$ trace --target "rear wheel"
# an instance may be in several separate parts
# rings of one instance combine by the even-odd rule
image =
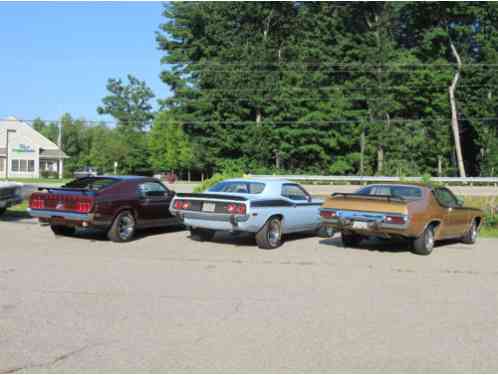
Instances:
[[[268,220],[265,224],[256,234],[256,241],[259,248],[264,249],[274,249],[280,246],[282,242],[282,230],[281,221],[278,217],[273,217]]]
[[[430,255],[434,247],[435,239],[435,231],[433,225],[429,225],[424,231],[421,236],[415,239],[413,244],[414,252],[420,255]]]
[[[212,230],[203,228],[191,228],[190,230],[191,238],[196,241],[211,241],[214,236],[216,231]]]
[[[358,245],[359,245],[363,238],[363,237],[357,234],[352,233],[348,233],[342,232],[341,234],[342,242],[345,247],[354,247]]]
[[[62,236],[71,236],[75,234],[76,230],[76,228],[62,225],[51,225],[51,229],[55,235]]]
[[[466,233],[462,239],[462,242],[466,244],[475,244],[477,239],[478,233],[478,226],[476,220],[473,220],[473,221],[469,229]]]
[[[136,223],[135,219],[133,215],[130,211],[123,211],[117,215],[112,225],[107,234],[109,239],[114,242],[125,242],[129,241],[133,238],[135,231],[136,227]]]

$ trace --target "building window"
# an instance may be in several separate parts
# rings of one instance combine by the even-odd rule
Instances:
[[[12,172],[18,172],[19,170],[19,160],[11,160],[11,168]]]
[[[11,160],[11,168],[12,172],[34,172],[35,161],[33,160],[28,160],[22,159],[20,160],[15,159]]]

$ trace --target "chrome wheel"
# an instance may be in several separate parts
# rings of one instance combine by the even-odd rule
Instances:
[[[434,233],[432,229],[430,229],[426,231],[425,242],[426,249],[432,250],[434,246]]]
[[[277,220],[272,220],[270,223],[268,232],[267,237],[268,241],[272,247],[276,247],[279,243],[281,238],[281,233],[280,222]]]
[[[134,226],[135,224],[134,219],[131,215],[127,214],[120,217],[118,225],[119,237],[120,235],[121,239],[126,240],[133,234],[134,230]]]
[[[477,227],[475,222],[474,221],[470,230],[470,240],[473,242],[475,242],[477,237]]]

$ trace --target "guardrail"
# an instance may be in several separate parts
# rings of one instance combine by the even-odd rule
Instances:
[[[355,183],[362,184],[372,182],[399,182],[403,181],[416,182],[422,181],[422,177],[405,177],[381,176],[334,176],[300,175],[255,175],[249,174],[248,177],[259,178],[272,178],[285,179],[297,181],[307,181],[332,183],[336,182],[349,183]],[[464,178],[458,177],[432,177],[431,181],[450,184],[462,184],[471,186],[474,184],[488,184],[498,185],[498,177],[468,177]]]

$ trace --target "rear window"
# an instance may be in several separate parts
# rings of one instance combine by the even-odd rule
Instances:
[[[225,181],[219,183],[208,189],[208,192],[222,192],[231,193],[254,194],[259,194],[263,191],[265,187],[264,183],[253,182],[241,181]]]
[[[422,198],[422,191],[419,187],[413,186],[401,186],[379,185],[370,186],[363,188],[356,192],[356,194],[367,195],[373,195],[390,196],[396,198],[401,198],[407,200],[416,200]]]
[[[117,182],[117,179],[109,178],[99,178],[89,177],[87,178],[77,179],[66,184],[64,187],[67,188],[83,189],[95,191],[100,190],[109,186]]]

